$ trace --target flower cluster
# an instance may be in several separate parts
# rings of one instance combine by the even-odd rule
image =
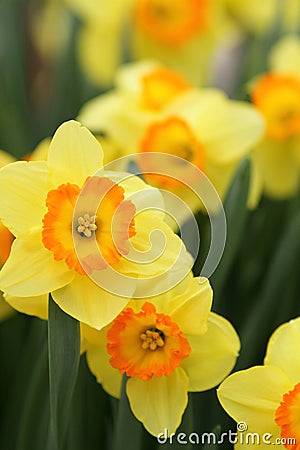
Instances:
[[[300,248],[300,73],[299,0],[43,0],[2,2],[0,20],[1,51],[0,153],[0,388],[1,409],[0,448],[78,450],[103,446],[103,450],[157,450],[160,435],[171,441],[193,432],[201,444],[223,444],[226,436],[236,435],[235,448],[260,447],[271,444],[292,450],[300,450],[299,268]],[[230,430],[228,414],[237,424],[237,430]]]

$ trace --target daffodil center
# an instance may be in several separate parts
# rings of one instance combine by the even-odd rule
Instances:
[[[156,328],[151,328],[144,331],[146,332],[141,333],[140,337],[142,341],[142,348],[145,350],[149,349],[150,350],[156,350],[156,349],[164,346],[165,341],[165,337],[162,331]]]
[[[173,116],[161,121],[152,123],[147,129],[140,145],[140,153],[150,152],[159,153],[157,160],[152,159],[151,168],[147,163],[147,157],[141,159],[140,166],[145,173],[150,172],[145,177],[151,183],[156,183],[159,187],[164,186],[172,187],[176,188],[181,185],[179,180],[183,179],[182,178],[183,171],[187,179],[189,179],[189,166],[186,162],[190,162],[204,172],[205,164],[205,152],[204,145],[200,142],[187,122],[177,116]],[[172,163],[168,165],[168,172],[169,176],[162,175],[158,175],[164,165],[162,154],[169,154],[175,157]],[[195,171],[191,175],[190,182],[195,175]]]
[[[208,19],[210,7],[210,0],[137,0],[135,10],[135,18],[137,26],[147,35],[158,42],[171,46],[177,46],[182,44],[189,40],[206,26]]]
[[[107,334],[108,343],[107,350],[111,356],[110,363],[116,369],[130,377],[137,377],[143,380],[149,380],[154,376],[161,377],[162,375],[169,376],[181,363],[183,359],[189,356],[191,349],[188,341],[184,336],[177,323],[173,322],[170,316],[157,312],[153,304],[146,302],[142,307],[140,312],[135,312],[130,308],[126,308],[114,321]]]
[[[69,183],[61,185],[56,189],[49,191],[46,200],[48,210],[43,219],[42,240],[44,247],[53,252],[55,261],[65,261],[69,269],[74,269],[78,274],[83,275],[91,273],[95,270],[102,270],[119,262],[122,256],[128,253],[130,249],[128,240],[135,235],[134,222],[135,206],[130,201],[124,200],[124,189],[108,178],[95,176],[88,179],[82,188],[74,184]],[[95,240],[90,238],[94,236]]]
[[[268,73],[260,78],[254,86],[251,94],[253,103],[256,105],[265,118],[267,127],[267,135],[271,138],[277,140],[283,140],[296,135],[300,135],[300,80],[290,75],[281,75]]]
[[[0,249],[0,268],[6,261],[10,253],[12,243],[14,239],[14,237],[7,228],[3,225],[1,221],[0,222],[0,240],[1,244]]]
[[[95,222],[96,218],[96,215],[91,216],[87,213],[82,216],[78,217],[77,222],[78,222],[77,231],[80,235],[89,238],[91,237],[93,232],[97,230],[97,226]]]
[[[298,382],[292,390],[287,393],[283,395],[283,400],[280,404],[276,411],[275,416],[275,421],[281,429],[281,437],[285,439],[286,445],[284,442],[284,447],[299,450],[300,448],[300,384]],[[290,441],[292,437],[296,443],[296,445],[290,445]]]
[[[145,75],[142,79],[142,106],[148,109],[157,110],[161,109],[180,94],[188,90],[190,87],[189,83],[177,73],[169,69],[161,67],[163,68],[158,68]]]

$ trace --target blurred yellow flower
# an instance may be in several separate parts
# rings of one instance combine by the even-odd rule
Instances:
[[[134,297],[140,278],[148,280],[161,275],[160,283],[167,286],[173,272],[177,273],[181,266],[191,268],[191,259],[182,242],[163,221],[162,214],[141,210],[135,215],[138,199],[131,197],[140,193],[144,200],[154,197],[155,203],[160,197],[157,190],[149,187],[140,178],[112,172],[97,174],[102,165],[102,148],[91,133],[77,122],[71,121],[60,125],[51,142],[47,161],[18,162],[7,165],[0,171],[0,187],[1,197],[0,216],[5,224],[16,237],[9,256],[0,273],[0,287],[5,293],[7,301],[17,310],[42,317],[45,315],[46,295],[51,292],[53,298],[63,310],[77,319],[99,329],[107,324],[126,306],[129,298]],[[154,229],[160,230],[166,241],[162,251],[160,241],[149,242],[149,236]],[[101,287],[106,281],[110,282],[110,290]],[[143,256],[136,262],[134,250]],[[116,288],[121,289],[121,294],[116,294]]]
[[[29,13],[28,17],[29,21],[29,29],[31,40],[43,62],[47,63],[55,61],[60,57],[61,57],[66,48],[71,37],[71,17],[69,12],[65,5],[65,0],[46,0],[42,2],[36,1],[31,1],[29,7]],[[56,32],[52,32],[54,28]]]
[[[207,88],[195,89],[177,74],[152,61],[143,61],[122,67],[116,75],[116,89],[89,101],[83,107],[79,115],[79,120],[95,132],[102,133],[109,137],[122,156],[134,153],[157,152],[168,153],[191,162],[205,173],[215,187],[219,195],[223,198],[237,166],[243,157],[247,155],[263,136],[264,128],[264,121],[261,115],[252,105],[228,99],[221,90]],[[182,186],[175,192],[190,204],[190,191],[183,192]],[[158,160],[158,166],[154,168],[157,172],[162,161]],[[182,173],[186,173],[182,166],[177,169]],[[253,193],[257,186],[253,180]],[[148,168],[143,166],[144,173]]]
[[[235,22],[242,30],[260,35],[266,34],[272,32],[275,28],[280,30],[282,32],[297,31],[299,25],[300,11],[300,5],[298,0],[266,0],[262,1],[258,0],[225,0],[228,9]]]
[[[251,98],[253,103],[265,118],[266,124],[266,130],[265,137],[255,149],[253,156],[254,169],[261,189],[269,196],[280,199],[288,197],[296,193],[299,187],[300,163],[300,42],[299,37],[288,36],[277,42],[270,55],[270,71],[256,78],[251,85]]]
[[[97,84],[107,85],[111,84],[115,70],[124,60],[124,54],[129,56],[131,60],[149,57],[158,59],[183,75],[190,81],[198,85],[206,82],[209,72],[211,59],[215,46],[227,32],[227,19],[225,15],[222,0],[113,0],[100,7],[99,2],[92,0],[81,2],[77,0],[66,0],[68,4],[82,20],[82,27],[79,33],[78,42],[78,54],[83,68],[93,81]]]
[[[83,325],[82,332],[87,353],[87,360],[91,371],[109,394],[116,397],[120,396],[122,374],[126,374],[129,378],[126,385],[126,391],[132,411],[150,433],[156,436],[166,428],[169,434],[173,433],[179,425],[188,401],[187,392],[203,391],[213,388],[231,371],[236,361],[239,349],[239,340],[235,331],[228,321],[210,311],[212,299],[212,290],[207,279],[203,278],[198,279],[191,276],[187,287],[179,292],[176,287],[164,295],[151,298],[147,303],[130,302],[127,308],[109,325],[99,332]]]
[[[274,443],[276,439],[282,438],[282,444],[275,447],[282,448],[298,449],[300,440],[299,416],[300,404],[300,361],[299,352],[300,330],[300,317],[280,326],[272,335],[268,344],[263,366],[256,366],[249,369],[240,371],[229,376],[220,386],[217,392],[219,400],[226,412],[238,422],[245,422],[248,427],[247,432],[260,433],[261,441],[257,448],[270,448],[270,443]],[[263,442],[262,437],[265,432],[271,435],[271,442]],[[247,448],[247,442],[240,442],[236,448]],[[294,439],[294,445],[291,440]]]

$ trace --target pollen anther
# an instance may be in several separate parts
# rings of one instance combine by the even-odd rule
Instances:
[[[145,332],[140,335],[141,340],[143,341],[142,343],[142,347],[144,350],[148,349],[152,350],[156,350],[157,347],[163,347],[164,345],[164,341],[162,333],[157,330],[153,330],[147,329]]]
[[[89,238],[90,237],[92,236],[92,232],[97,230],[97,226],[95,222],[96,218],[96,216],[95,215],[91,216],[89,214],[85,214],[82,216],[78,217],[77,222],[78,220],[77,232],[81,235]]]

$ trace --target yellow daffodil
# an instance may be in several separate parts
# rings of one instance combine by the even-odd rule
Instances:
[[[10,232],[7,227],[6,228],[0,220],[0,269],[7,259],[9,255],[11,247],[14,237]],[[0,320],[7,318],[13,311],[13,310],[6,301],[2,298],[2,293],[0,290]],[[10,163],[16,160],[12,156],[7,153],[3,151],[0,151],[0,167],[4,167],[5,165]]]
[[[26,313],[44,317],[47,303],[47,294],[51,293],[53,298],[63,310],[77,319],[97,328],[107,325],[126,305],[130,297],[148,295],[143,289],[144,279],[150,293],[156,280],[165,287],[180,280],[175,281],[176,275],[191,267],[191,258],[185,250],[182,242],[163,221],[161,212],[149,211],[149,206],[157,203],[160,198],[158,191],[148,186],[140,179],[134,176],[102,171],[97,175],[102,166],[102,148],[91,133],[77,122],[69,121],[60,126],[51,141],[47,161],[15,162],[0,170],[0,192],[1,197],[0,216],[4,223],[16,237],[9,256],[0,273],[0,287],[5,293],[7,301],[16,309]],[[154,229],[165,239],[164,246],[159,238],[152,242],[150,235]],[[139,201],[146,205],[146,210],[140,209]]]
[[[222,199],[237,166],[243,157],[248,154],[264,135],[264,121],[260,113],[252,106],[246,103],[229,100],[222,91],[215,89],[195,89],[179,75],[154,62],[146,61],[125,66],[116,74],[117,86],[115,90],[92,100],[85,105],[79,115],[79,120],[95,132],[102,132],[113,141],[120,154],[127,155],[132,153],[143,154],[150,152],[168,153],[190,162],[206,174]],[[186,200],[186,196],[181,188],[174,191]],[[182,165],[179,168],[182,174],[188,169]],[[159,158],[156,171],[160,168],[161,162]]]
[[[238,422],[242,422],[246,424],[245,430],[250,433],[257,433],[260,437],[260,443],[252,447],[264,449],[270,448],[270,444],[281,443],[277,448],[299,449],[300,441],[299,413],[300,407],[300,360],[299,351],[300,329],[300,317],[280,326],[272,335],[268,344],[263,366],[256,366],[249,369],[240,371],[229,376],[221,385],[218,390],[218,397],[223,407],[231,417]],[[247,448],[247,443],[244,435],[244,440],[240,437],[236,448]],[[269,437],[263,442],[263,436],[265,432]]]
[[[179,425],[188,401],[187,392],[203,391],[215,387],[233,369],[239,350],[239,338],[230,323],[222,317],[211,312],[212,290],[207,279],[190,277],[188,286],[179,292],[176,287],[165,295],[154,297],[145,303],[131,302],[125,310],[109,325],[99,332],[86,326],[81,326],[87,352],[87,360],[91,371],[109,394],[118,398],[120,394],[122,374],[126,374],[129,378],[126,385],[126,391],[133,413],[151,434],[157,435],[167,429],[168,434],[173,433]]]
[[[72,25],[70,13],[64,4],[66,0],[47,0],[43,2],[31,2],[29,8],[29,13],[28,17],[29,21],[29,31],[31,35],[31,41],[43,62],[47,64],[50,62],[56,61],[64,52],[71,37]],[[53,28],[55,28],[55,33],[53,32]]]
[[[8,304],[11,303],[14,308],[21,312],[26,312],[29,314],[33,314],[43,319],[47,319],[48,313],[48,295],[32,298],[32,304],[30,304],[27,298],[26,306],[23,302],[22,298],[10,298],[10,296],[4,295],[4,297],[9,299],[9,301],[2,300],[2,293],[0,299],[1,303],[0,314],[0,319],[4,318],[11,314],[15,310]],[[0,240],[1,244],[0,251],[0,268],[5,263],[10,253],[11,247],[14,237],[12,233],[0,222]],[[50,139],[47,138],[41,141],[37,146],[33,152],[23,158],[25,161],[46,161],[50,143]],[[15,161],[15,158],[8,154],[0,151],[0,167]]]
[[[270,71],[260,76],[254,80],[251,86],[251,98],[253,103],[265,118],[266,124],[266,130],[264,138],[256,148],[253,154],[253,160],[257,178],[262,190],[269,196],[280,199],[289,197],[297,192],[299,186],[300,162],[300,42],[298,37],[288,36],[279,41],[270,54]]]
[[[132,39],[133,55],[139,59],[147,57],[156,58],[180,73],[191,82],[197,85],[202,85],[207,83],[213,52],[218,42],[228,33],[227,26],[227,20],[223,7],[223,1],[197,0],[137,0],[133,17],[133,34]]]
[[[78,43],[78,54],[83,68],[93,81],[98,84],[111,84],[115,70],[124,60],[123,51],[127,51],[130,59],[156,58],[179,72],[192,82],[200,84],[206,81],[209,70],[209,65],[215,45],[227,31],[227,25],[222,0],[113,0],[100,7],[99,2],[92,0],[81,2],[77,0],[67,0],[68,4],[82,20],[82,27],[79,32]]]
[[[241,29],[259,35],[263,35],[272,32],[275,27],[281,29],[281,31],[297,31],[299,25],[300,7],[298,0],[266,0],[262,1],[258,0],[225,0],[229,12]]]

